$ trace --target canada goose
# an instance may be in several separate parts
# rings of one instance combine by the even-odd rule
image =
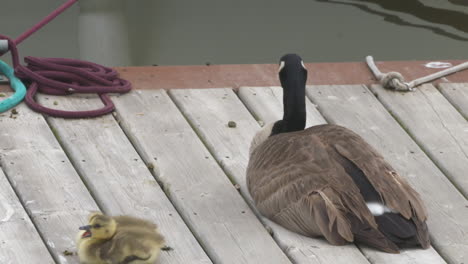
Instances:
[[[426,223],[427,213],[419,195],[384,159],[380,154],[357,134],[346,128],[335,125],[318,125],[304,130],[306,121],[305,90],[307,71],[300,57],[294,54],[287,54],[280,59],[279,77],[284,93],[283,98],[284,114],[283,119],[265,126],[252,140],[247,175],[247,185],[258,209],[265,216],[286,228],[307,236],[324,236],[331,244],[340,245],[355,241],[369,245],[386,252],[399,253],[399,247],[421,246],[428,249],[430,242]]]
[[[80,263],[87,264],[153,264],[157,258],[165,242],[163,236],[158,233],[156,225],[148,221],[128,216],[117,216],[111,217],[98,212],[94,212],[89,217],[89,224],[85,226],[80,227],[77,244]]]

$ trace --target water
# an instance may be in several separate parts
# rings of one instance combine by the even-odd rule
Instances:
[[[307,62],[363,61],[366,55],[372,55],[378,60],[417,60],[468,59],[466,52],[468,41],[468,0],[260,0],[204,0],[192,1],[170,0],[126,0],[125,16],[129,22],[133,65],[159,65],[220,64],[275,63],[281,55],[287,52],[295,52],[301,54]],[[19,47],[22,55],[79,58],[77,20],[79,12],[78,6],[74,6],[55,21],[34,35]],[[16,1],[3,1],[0,5],[0,32],[15,37],[39,20],[60,4],[64,0]]]
[[[208,62],[216,64],[265,63],[275,62],[280,55],[286,52],[296,52],[302,55],[307,62],[319,62],[362,61],[366,55],[372,55],[378,60],[415,60],[468,59],[466,52],[468,41],[468,0],[462,0],[326,0],[297,0],[293,1],[261,0],[254,1],[248,0],[226,1],[212,0],[190,1],[163,1],[139,0],[146,8],[142,9],[135,5],[129,7],[129,19],[135,41],[133,52],[136,63],[146,65],[157,64],[161,65],[174,64],[201,64]]]

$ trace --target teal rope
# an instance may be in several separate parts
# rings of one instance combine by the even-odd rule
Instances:
[[[10,85],[15,92],[13,95],[1,101],[0,102],[0,113],[7,111],[15,106],[21,102],[24,98],[26,94],[26,89],[25,85],[21,81],[21,80],[15,77],[14,73],[14,69],[0,59],[0,73],[4,74],[10,81]]]

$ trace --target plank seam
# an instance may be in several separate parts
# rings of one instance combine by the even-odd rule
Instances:
[[[208,146],[207,141],[197,130],[195,126],[186,115],[185,115],[177,101],[172,95],[173,94],[169,91],[167,94],[171,100],[175,105],[185,120],[190,126],[202,143],[205,148],[210,154],[213,160],[214,160],[224,173],[232,184],[233,186],[238,183],[236,182],[234,177],[224,169],[223,165],[217,160],[213,152]]]
[[[177,101],[169,90],[167,93],[172,102],[173,102],[186,121],[200,140],[204,146],[210,154],[216,163],[233,185],[237,184],[234,178],[220,162],[216,157],[213,152],[209,147],[205,140],[201,134],[196,128],[195,126],[190,120],[183,112],[181,107]],[[244,201],[262,225],[265,230],[270,234],[271,227],[266,224],[262,219],[260,215],[257,214],[257,210],[249,203],[247,199],[240,190],[236,190]],[[286,250],[282,248],[280,244],[276,239],[274,235],[271,234],[272,238],[284,254],[291,262],[291,263],[295,263]],[[227,89],[232,89],[231,87]]]
[[[438,163],[426,149],[423,144],[423,143],[418,140],[404,123],[394,112],[389,109],[388,103],[382,101],[376,93],[369,88],[364,85],[364,87],[370,91],[371,93],[384,108],[406,133],[415,143],[419,148],[425,155],[440,171],[445,177],[461,195],[466,199],[468,199],[467,195],[463,192],[461,187],[459,187],[449,175],[448,171],[447,171],[441,166]],[[430,103],[431,108],[433,109],[437,116],[440,121],[441,119],[437,112]],[[458,144],[458,142],[453,136],[447,128],[447,131]],[[446,128],[442,121],[442,127]],[[422,93],[425,98],[427,97]],[[436,251],[441,255],[440,252]],[[465,153],[464,151],[461,152]]]
[[[7,180],[15,195],[32,224],[37,233],[45,247],[56,264],[61,262],[57,260],[57,259],[53,252],[46,241],[41,231],[38,227],[33,218],[30,212],[25,205],[24,201],[22,200],[20,195],[14,187],[7,172],[2,168],[6,167],[2,165],[2,160],[0,157],[0,168],[4,174],[6,179]]]
[[[203,251],[212,263],[215,263],[209,253],[205,246],[199,238],[193,228],[186,220],[177,205],[173,203],[169,192],[166,186],[167,186],[158,176],[156,171],[148,168],[148,166],[145,166],[160,187],[163,192],[166,196],[169,202],[170,202],[182,221],[188,229]],[[116,109],[112,115],[114,119],[119,127],[123,132],[127,139],[130,143],[141,160],[146,164],[151,164],[151,161],[147,160],[142,152],[138,146],[135,142],[134,138],[131,133],[127,130],[125,126],[122,122],[119,114],[118,113],[118,107],[116,104]]]
[[[460,107],[455,104],[451,99],[443,90],[440,83],[434,86],[436,87],[436,88],[442,95],[457,111],[467,122],[468,120],[468,116],[465,115]]]
[[[431,108],[436,114],[441,124],[450,136],[457,144],[457,145],[466,158],[468,158],[468,156],[464,149],[462,148],[461,147],[459,142],[458,141],[458,140],[447,127],[443,120],[435,109],[432,103],[431,104],[429,100],[428,101]],[[423,92],[421,92],[423,96],[427,99],[428,99],[427,95]],[[441,92],[437,90],[439,93]]]
[[[60,137],[59,133],[55,127],[50,123],[49,119],[55,117],[44,116],[46,123],[49,127],[64,153],[68,159],[71,165],[77,174],[84,185],[86,189],[98,207],[101,212],[105,212],[102,208],[100,204],[98,199],[95,196],[82,174],[77,168],[76,164],[74,160],[69,154],[68,150],[61,140],[61,135]]]
[[[236,95],[238,99],[242,104],[245,108],[256,121],[260,128],[262,127],[262,123],[261,125],[260,121],[265,125],[265,121],[263,120],[261,120],[261,118],[254,113],[242,99],[239,94],[239,92],[240,88],[238,89],[233,89],[234,94]]]

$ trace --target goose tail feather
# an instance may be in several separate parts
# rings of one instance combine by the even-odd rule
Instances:
[[[363,222],[353,215],[347,216],[350,221],[352,226],[352,230],[355,237],[355,241],[359,242],[378,249],[388,253],[399,253],[399,247],[378,230],[372,227],[368,224]]]
[[[426,248],[430,247],[430,242],[429,235],[426,223],[422,221],[415,217],[408,219],[404,218],[401,214],[395,213],[386,213],[375,217],[377,222],[379,231],[395,244],[401,247],[415,247],[421,245],[421,247]]]

